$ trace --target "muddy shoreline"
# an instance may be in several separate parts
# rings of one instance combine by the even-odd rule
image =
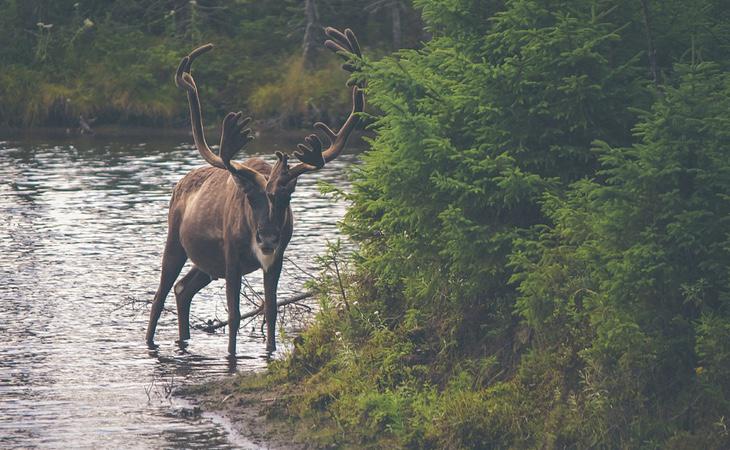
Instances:
[[[299,450],[312,449],[317,447],[298,441],[293,424],[284,420],[281,409],[282,399],[286,394],[283,390],[278,391],[265,387],[251,387],[251,380],[262,375],[250,373],[248,374],[238,374],[202,384],[184,386],[175,391],[174,395],[192,403],[194,409],[199,408],[199,414],[210,415],[229,431],[232,444],[244,448],[261,448],[273,450]]]

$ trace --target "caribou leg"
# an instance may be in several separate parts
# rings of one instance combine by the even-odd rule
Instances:
[[[154,337],[157,324],[164,306],[164,302],[176,279],[188,258],[176,235],[170,229],[163,256],[160,283],[151,307],[150,316],[146,336],[147,346],[154,347]]]
[[[228,312],[229,340],[228,351],[229,357],[235,357],[236,353],[236,339],[241,319],[240,308],[239,306],[242,277],[241,271],[228,266],[226,276],[226,293]]]
[[[210,276],[199,269],[194,265],[187,274],[175,284],[174,291],[176,298],[178,317],[179,341],[181,344],[186,340],[190,338],[189,323],[190,309],[192,300],[195,294],[210,283],[212,280]]]
[[[267,352],[272,352],[276,350],[276,337],[277,299],[277,288],[282,266],[283,258],[279,258],[267,271],[264,271],[264,282],[265,300],[264,304],[265,320],[267,325],[266,348]]]

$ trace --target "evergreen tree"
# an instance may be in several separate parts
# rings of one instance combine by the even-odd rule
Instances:
[[[685,2],[583,0],[433,1],[417,1],[433,39],[421,50],[405,50],[379,61],[361,61],[377,135],[353,175],[355,184],[344,229],[360,244],[355,270],[342,280],[339,271],[322,279],[323,310],[285,366],[284,378],[298,386],[290,407],[307,419],[326,423],[331,416],[347,434],[345,441],[372,446],[371,434],[383,433],[378,442],[417,448],[727,448],[729,332],[728,287],[729,91],[727,42],[718,33],[730,24],[720,1]]]
[[[709,62],[693,66],[678,66],[678,87],[666,87],[664,94],[635,130],[640,142],[628,148],[614,148],[604,143],[596,144],[601,163],[597,181],[582,181],[574,184],[565,200],[550,198],[545,205],[555,224],[537,241],[527,243],[524,253],[514,255],[522,294],[518,307],[539,336],[531,363],[550,360],[566,377],[563,393],[574,397],[570,412],[563,413],[572,420],[588,416],[588,427],[575,429],[574,441],[580,448],[599,441],[608,447],[639,448],[649,437],[677,448],[719,448],[729,443],[718,423],[730,405],[726,381],[730,375],[727,350],[718,345],[726,337],[730,318],[729,238],[730,214],[730,159],[730,75]],[[532,264],[526,254],[539,255]],[[555,357],[568,351],[570,359]]]

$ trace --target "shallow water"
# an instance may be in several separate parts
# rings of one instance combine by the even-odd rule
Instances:
[[[177,386],[207,380],[237,371],[259,370],[268,364],[258,318],[244,326],[238,337],[239,359],[233,364],[226,359],[227,337],[223,332],[209,334],[192,329],[189,347],[183,352],[173,343],[177,337],[176,316],[170,311],[163,312],[155,339],[161,348],[151,352],[143,342],[150,301],[156,289],[166,230],[166,214],[171,188],[188,171],[203,164],[186,136],[145,139],[141,136],[126,138],[21,138],[0,143],[0,448],[43,448],[216,448],[249,447],[243,440],[232,441],[223,424],[196,414],[191,418],[186,404],[168,393]],[[316,187],[318,178],[343,185],[344,169],[355,157],[345,154],[318,173],[302,177],[292,200],[296,228],[288,250],[279,290],[279,300],[300,292],[307,272],[315,271],[314,256],[323,252],[327,239],[337,239],[336,223],[344,212],[344,205],[321,197]],[[214,318],[226,319],[224,284],[220,279],[201,291],[192,302],[191,324]],[[291,150],[300,133],[292,139],[255,140],[250,154],[262,153],[266,159],[276,149]],[[292,336],[299,325],[296,309],[283,312],[284,334]],[[259,272],[246,277],[251,286],[246,295],[251,299],[264,294]],[[242,313],[253,309],[246,298],[241,298]],[[166,306],[174,311],[174,296],[169,294]],[[276,358],[287,350],[282,344]]]

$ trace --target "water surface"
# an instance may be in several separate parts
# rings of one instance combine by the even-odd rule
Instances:
[[[237,371],[259,370],[267,364],[260,318],[244,325],[238,340],[239,359],[232,365],[226,358],[227,336],[222,333],[209,334],[193,329],[189,347],[184,352],[176,347],[177,330],[176,317],[171,311],[163,312],[155,340],[161,347],[153,352],[143,344],[149,305],[157,287],[162,249],[165,241],[167,207],[172,186],[188,171],[203,164],[187,136],[148,138],[142,135],[133,137],[47,138],[5,139],[0,146],[0,448],[122,448],[225,448],[248,446],[244,441],[231,441],[223,426],[206,417],[188,414],[185,404],[168,393],[177,386],[207,380]],[[314,256],[322,252],[328,239],[337,239],[336,223],[344,212],[344,205],[321,197],[316,187],[318,178],[343,185],[344,169],[355,157],[345,154],[319,172],[301,177],[292,201],[296,225],[279,287],[280,300],[300,291],[307,272],[315,271]],[[193,324],[216,318],[226,320],[224,283],[219,279],[200,292],[192,303],[191,320]],[[270,159],[274,150],[291,150],[298,135],[255,141],[250,153]],[[258,295],[263,295],[260,271],[245,277],[250,286],[241,302],[242,313],[252,309]],[[284,335],[296,334],[300,310],[283,312]],[[165,306],[174,311],[174,295],[169,295]],[[287,345],[280,345],[280,357]]]

